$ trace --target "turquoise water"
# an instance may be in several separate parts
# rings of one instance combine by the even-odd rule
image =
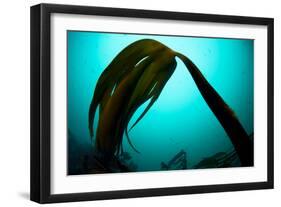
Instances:
[[[68,73],[68,128],[74,138],[68,141],[87,149],[92,148],[88,128],[88,111],[97,81],[102,72],[118,53],[128,45],[137,40],[148,38],[157,40],[174,50],[179,52],[190,58],[198,67],[209,82],[234,111],[248,134],[253,133],[253,73],[254,61],[253,56],[254,44],[253,40],[215,38],[182,37],[150,35],[120,34],[93,32],[67,31]],[[167,162],[181,150],[186,151],[188,169],[205,158],[211,156],[218,152],[230,151],[233,147],[224,130],[203,99],[189,73],[183,63],[177,58],[177,68],[163,90],[159,98],[146,115],[130,132],[131,140],[140,153],[136,153],[128,144],[127,140],[123,139],[124,150],[132,156],[132,160],[138,166],[137,171],[143,171],[160,170],[160,162]],[[138,118],[145,106],[141,106],[130,121],[129,126]],[[81,160],[79,157],[74,163],[78,165]],[[72,149],[69,153],[76,153]],[[73,166],[73,161],[68,163]],[[83,155],[79,153],[78,157]]]

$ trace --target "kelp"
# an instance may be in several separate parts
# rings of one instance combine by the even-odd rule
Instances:
[[[237,159],[239,159],[235,150],[231,150],[227,152],[218,152],[211,156],[203,158],[199,163],[192,167],[195,169],[215,168],[219,168],[234,167],[238,165],[235,163]]]
[[[172,157],[172,159],[167,162],[168,163],[162,162],[160,163],[161,167],[161,170],[174,170],[179,169],[177,170],[183,169],[187,169],[187,155],[186,151],[182,150],[177,153],[177,154]]]
[[[223,127],[230,138],[237,152],[243,166],[250,166],[253,162],[253,147],[251,142],[235,114],[208,82],[194,63],[188,58],[182,54],[176,52],[159,42],[151,39],[142,39],[131,44],[121,51],[112,61],[103,72],[98,80],[90,106],[89,113],[89,129],[91,138],[95,137],[95,146],[98,151],[103,154],[109,159],[113,156],[122,152],[122,143],[123,135],[125,134],[130,145],[137,151],[131,142],[128,133],[128,123],[138,108],[147,101],[150,101],[140,116],[132,126],[131,129],[141,120],[159,97],[163,89],[175,70],[177,64],[176,57],[180,58],[188,69],[200,92],[206,102]],[[97,128],[95,135],[93,129],[95,113],[99,106],[99,116]]]

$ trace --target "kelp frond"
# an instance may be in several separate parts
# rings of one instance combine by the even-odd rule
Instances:
[[[132,128],[142,119],[158,98],[167,82],[173,74],[177,64],[176,57],[179,57],[184,63],[191,74],[201,94],[223,127],[233,143],[241,161],[242,165],[249,166],[252,162],[252,146],[244,129],[230,108],[207,81],[193,62],[185,56],[172,50],[166,46],[159,42],[151,39],[145,39],[134,42],[128,46],[119,53],[102,73],[97,83],[89,111],[89,126],[90,136],[94,138],[94,132],[93,128],[95,113],[99,105],[99,118],[97,130],[95,133],[96,139],[95,145],[98,150],[110,156],[117,154],[122,150],[122,139],[125,132],[128,142],[137,152],[131,142],[128,133],[128,124],[133,115],[142,104],[149,100],[149,103],[140,116],[131,127]]]
[[[91,137],[94,137],[93,126],[95,113],[98,106],[100,106],[98,127],[96,133],[96,145],[98,149],[106,153],[112,154],[120,151],[123,135],[131,118],[136,110],[145,102],[150,99],[150,103],[137,121],[139,121],[158,98],[163,88],[175,69],[176,65],[174,54],[170,49],[156,41],[147,39],[135,42],[127,47],[118,54],[101,75],[96,86],[93,98],[90,106],[89,115],[89,128]],[[129,144],[133,147],[129,139],[128,137]]]

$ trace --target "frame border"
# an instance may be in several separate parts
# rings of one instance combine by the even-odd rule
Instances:
[[[31,84],[30,115],[31,119],[30,128],[30,198],[33,201],[40,203],[68,202],[110,199],[173,195],[203,193],[234,191],[265,189],[270,189],[274,188],[274,151],[273,134],[274,130],[273,126],[274,118],[274,36],[274,18],[268,18],[209,14],[146,10],[142,10],[118,8],[98,7],[66,5],[52,4],[38,4],[30,8],[30,72]],[[263,25],[267,26],[267,40],[268,44],[267,49],[267,67],[268,79],[267,90],[268,94],[267,101],[268,105],[267,136],[268,147],[267,148],[267,182],[259,182],[195,186],[159,188],[147,189],[108,191],[77,193],[59,194],[51,194],[50,189],[50,146],[50,99],[51,97],[50,90],[50,19],[51,13],[59,13],[123,17],[144,18],[174,20],[204,22],[226,23],[256,25]]]

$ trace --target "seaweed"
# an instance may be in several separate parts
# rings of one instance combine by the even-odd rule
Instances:
[[[69,175],[84,174],[87,170],[91,161],[91,158],[93,154],[93,150],[92,147],[86,144],[81,144],[83,143],[79,142],[80,137],[75,135],[69,128],[67,133],[68,135],[67,147],[68,155],[67,160],[68,158],[67,173]]]
[[[176,52],[159,42],[151,39],[142,39],[131,44],[122,50],[105,69],[99,78],[95,88],[94,93],[89,110],[89,118],[88,125],[91,138],[95,137],[95,149],[102,154],[105,163],[110,161],[113,157],[123,153],[122,144],[123,135],[126,135],[128,142],[135,151],[138,152],[131,142],[128,132],[141,120],[159,97],[163,89],[175,70],[177,65],[176,56],[185,64],[202,96],[222,126],[232,142],[240,160],[242,166],[249,166],[253,165],[253,143],[248,136],[235,114],[223,99],[209,83],[194,63],[187,57],[180,53]],[[146,108],[129,130],[128,124],[133,115],[140,106],[148,100],[150,101]],[[99,116],[97,129],[95,133],[93,128],[95,113],[99,106]]]
[[[231,150],[227,152],[218,152],[213,155],[210,156],[202,159],[199,163],[192,167],[195,169],[215,168],[222,168],[233,167],[237,166],[237,159],[239,159],[235,150]]]
[[[183,169],[187,169],[187,155],[186,151],[182,150],[181,149],[176,155],[172,157],[173,158],[166,163],[165,162],[161,162],[161,169],[164,170],[174,170]]]

